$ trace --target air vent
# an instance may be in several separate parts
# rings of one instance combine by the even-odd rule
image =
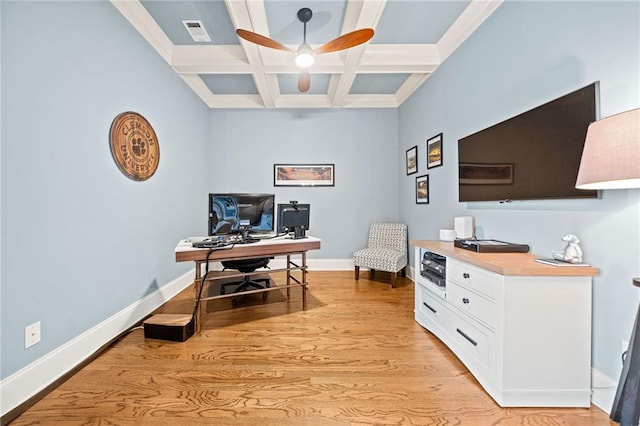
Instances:
[[[194,42],[210,42],[211,40],[206,30],[203,25],[202,21],[198,20],[183,20],[182,22],[192,38]]]

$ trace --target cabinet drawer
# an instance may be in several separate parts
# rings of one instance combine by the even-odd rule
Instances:
[[[494,334],[488,330],[484,330],[479,327],[474,325],[460,317],[453,317],[451,321],[448,325],[449,329],[447,330],[448,334],[452,337],[455,349],[454,351],[469,368],[471,371],[475,371],[474,366],[481,369],[484,374],[488,374],[489,370],[489,362]]]
[[[457,307],[479,321],[495,329],[497,311],[496,305],[493,301],[454,282],[448,282],[447,287],[447,298],[448,302]]]
[[[503,281],[502,276],[486,270],[464,263],[458,261],[454,259],[448,258],[447,263],[447,279],[454,281],[477,292],[491,299],[496,299],[499,287]]]
[[[455,314],[453,314],[445,299],[420,285],[415,285],[415,317],[416,321],[448,345],[449,338],[450,323]]]
[[[440,300],[438,300],[438,296],[434,295],[428,290],[420,286],[416,286],[416,290],[418,291],[418,296],[416,300],[416,305],[415,309],[419,312],[424,316],[432,319],[438,321],[439,317],[441,317],[442,311],[445,309]]]

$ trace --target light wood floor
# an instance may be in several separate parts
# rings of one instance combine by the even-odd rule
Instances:
[[[601,409],[564,409],[500,408],[483,390],[457,358],[436,338],[413,320],[413,282],[400,278],[396,290],[387,285],[389,274],[377,273],[375,281],[368,281],[366,272],[355,282],[352,272],[311,272],[309,276],[308,309],[302,312],[298,288],[292,291],[292,302],[282,301],[277,292],[272,292],[264,305],[260,295],[247,296],[233,309],[230,299],[214,301],[216,312],[207,313],[201,332],[183,343],[144,339],[142,329],[133,331],[14,421],[12,425],[388,425],[520,425],[525,426],[584,425],[615,425]],[[190,287],[162,309],[166,312],[190,312],[194,292]]]

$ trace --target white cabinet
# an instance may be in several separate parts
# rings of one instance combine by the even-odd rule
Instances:
[[[453,247],[452,243],[433,241],[411,241],[415,248],[414,258],[415,294],[415,320],[434,334],[452,350],[500,406],[590,407],[591,337],[591,277],[597,273],[597,269],[588,267],[559,268],[536,263],[533,255],[520,253],[491,254],[475,253]],[[446,288],[439,287],[420,275],[422,256],[427,250],[446,257]]]

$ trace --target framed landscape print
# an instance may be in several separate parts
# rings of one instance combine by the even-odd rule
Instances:
[[[443,134],[441,133],[427,140],[427,167],[428,169],[444,165],[443,164],[443,159],[442,155],[443,147]]]
[[[418,171],[417,145],[406,151],[406,175],[410,175]]]
[[[416,177],[416,204],[429,204],[429,175],[424,175],[422,176]]]
[[[274,164],[274,186],[335,186],[334,164]]]

